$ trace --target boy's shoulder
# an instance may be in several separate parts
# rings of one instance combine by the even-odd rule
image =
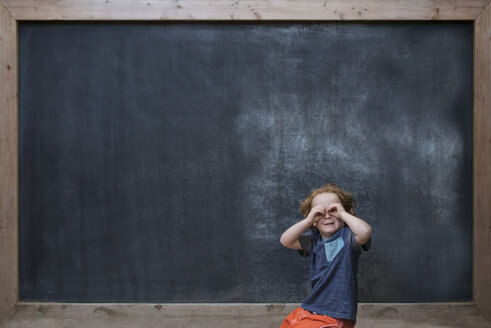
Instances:
[[[352,232],[351,228],[347,227],[344,228],[349,230],[346,231],[346,234],[351,245],[356,251],[362,251],[360,250],[368,251],[371,245],[371,237],[365,244],[361,245],[359,244],[354,233]]]

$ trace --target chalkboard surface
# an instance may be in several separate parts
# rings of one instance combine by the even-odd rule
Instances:
[[[472,22],[380,23],[263,23],[19,22],[19,300],[86,302],[299,302],[309,293],[309,262],[278,243],[282,232],[301,218],[298,205],[311,189],[331,181],[354,193],[358,215],[373,227],[373,248],[361,257],[359,277],[360,302],[466,301],[472,299]]]

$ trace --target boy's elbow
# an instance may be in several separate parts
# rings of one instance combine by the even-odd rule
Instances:
[[[292,248],[291,243],[288,241],[286,236],[282,235],[280,238],[280,242],[284,247],[288,248]]]
[[[363,233],[362,233],[356,238],[358,242],[360,245],[364,245],[371,237],[372,231],[370,226],[368,224],[368,226]]]
[[[369,240],[372,235],[372,229],[369,225],[363,232],[357,232],[359,233],[355,235],[357,243],[361,245],[365,245],[365,243]]]

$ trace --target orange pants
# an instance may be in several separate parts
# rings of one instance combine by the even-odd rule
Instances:
[[[337,319],[326,315],[314,314],[311,312],[303,309],[299,307],[288,315],[283,322],[280,328],[325,328],[329,327],[342,328],[354,328],[354,321],[346,319]]]

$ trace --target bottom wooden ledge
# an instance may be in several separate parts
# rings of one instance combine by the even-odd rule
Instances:
[[[75,327],[79,328],[146,327],[170,327],[174,328],[183,327],[190,328],[194,327],[205,328],[211,327],[238,328],[278,328],[285,317],[300,304],[221,303],[163,304],[135,303],[62,303],[40,302],[18,302],[1,324],[2,328],[32,327],[41,328],[70,328]],[[491,328],[491,324],[471,301],[463,303],[417,303],[411,304],[389,303],[363,303],[359,304],[356,328],[373,327],[435,328],[448,327],[482,327]]]

